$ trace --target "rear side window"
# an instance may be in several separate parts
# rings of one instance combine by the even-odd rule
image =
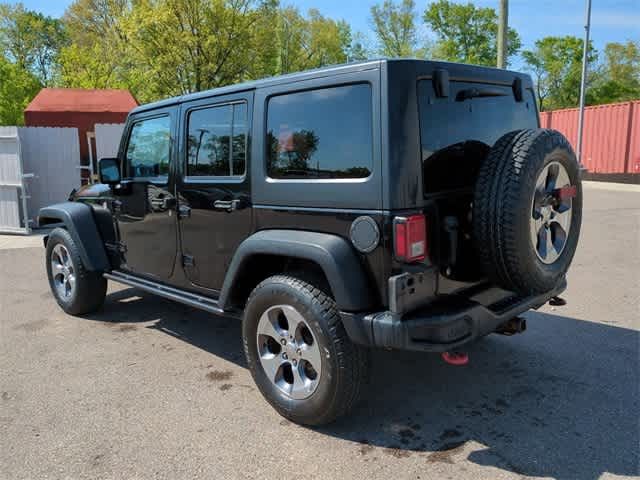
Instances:
[[[126,164],[129,178],[138,178],[167,176],[169,171],[170,137],[170,116],[164,116],[135,122],[132,127],[126,151]]]
[[[467,82],[451,82],[449,96],[444,98],[435,96],[432,80],[419,80],[418,85],[418,93],[421,145],[425,194],[465,187],[472,184],[482,159],[487,153],[490,147],[503,135],[516,129],[537,128],[537,115],[533,95],[530,90],[526,90],[523,101],[516,102],[511,86],[491,85]],[[468,97],[470,91],[481,92],[483,96]]]
[[[246,103],[237,103],[205,108],[192,111],[188,114],[187,176],[241,176],[245,174],[246,164],[247,108]]]
[[[271,97],[268,102],[267,119],[267,169],[269,177],[280,179],[348,179],[369,177],[372,169],[372,109],[371,88],[369,84],[350,85],[299,92]]]

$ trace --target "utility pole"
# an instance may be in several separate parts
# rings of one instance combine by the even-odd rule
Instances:
[[[582,146],[584,122],[585,95],[586,93],[586,84],[588,68],[588,57],[590,33],[591,9],[591,0],[586,0],[585,25],[584,24],[585,32],[583,50],[581,83],[580,90],[579,115],[578,124],[578,136],[576,150],[577,156],[580,166],[583,166],[582,157]]]
[[[500,0],[497,46],[497,67],[502,69],[506,68],[507,58],[507,43],[508,21],[508,0]]]

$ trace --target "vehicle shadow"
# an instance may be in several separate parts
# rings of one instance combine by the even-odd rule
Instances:
[[[133,288],[126,287],[115,291],[108,292],[104,306],[101,310],[84,316],[84,318],[107,323],[124,330],[128,329],[130,324],[148,323],[146,327],[167,334],[236,364],[244,368],[246,364],[242,350],[241,331],[241,323],[238,319],[218,316]]]
[[[456,463],[464,459],[479,465],[490,466],[521,475],[587,480],[599,478],[605,472],[626,476],[640,475],[639,457],[640,433],[638,418],[640,410],[639,374],[640,334],[634,330],[546,313],[532,312],[527,314],[528,332],[512,337],[492,335],[469,348],[470,364],[464,367],[450,366],[441,361],[439,356],[407,352],[372,351],[372,377],[368,392],[359,407],[349,416],[329,426],[317,428],[317,432],[360,444],[359,455],[374,457],[377,450],[401,458],[418,454],[427,463]],[[241,349],[240,323],[237,319],[220,318],[132,289],[126,289],[109,294],[104,310],[90,317],[95,320],[115,322],[154,322],[149,326],[245,367]],[[481,444],[468,454],[467,441]]]

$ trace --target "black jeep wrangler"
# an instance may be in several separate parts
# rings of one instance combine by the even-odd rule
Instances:
[[[52,293],[68,314],[82,315],[102,307],[109,279],[217,314],[241,318],[244,350],[250,371],[261,392],[279,413],[295,422],[311,425],[328,423],[351,409],[367,381],[370,347],[439,352],[451,363],[465,362],[462,346],[492,332],[513,333],[523,330],[524,320],[517,316],[554,298],[566,287],[565,276],[577,246],[581,221],[582,196],[579,167],[569,142],[557,132],[540,128],[530,77],[506,70],[418,60],[382,60],[331,67],[201,92],[137,107],[128,118],[117,158],[100,159],[100,183],[80,189],[66,202],[41,209],[39,225],[58,225],[45,240],[47,271]]]

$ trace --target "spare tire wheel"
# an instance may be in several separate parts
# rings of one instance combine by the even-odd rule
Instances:
[[[474,191],[473,220],[474,243],[483,269],[491,281],[503,288],[522,294],[544,293],[555,288],[567,272],[576,250],[581,225],[582,195],[579,166],[571,146],[564,136],[557,131],[545,129],[511,131],[498,140],[482,163]]]

